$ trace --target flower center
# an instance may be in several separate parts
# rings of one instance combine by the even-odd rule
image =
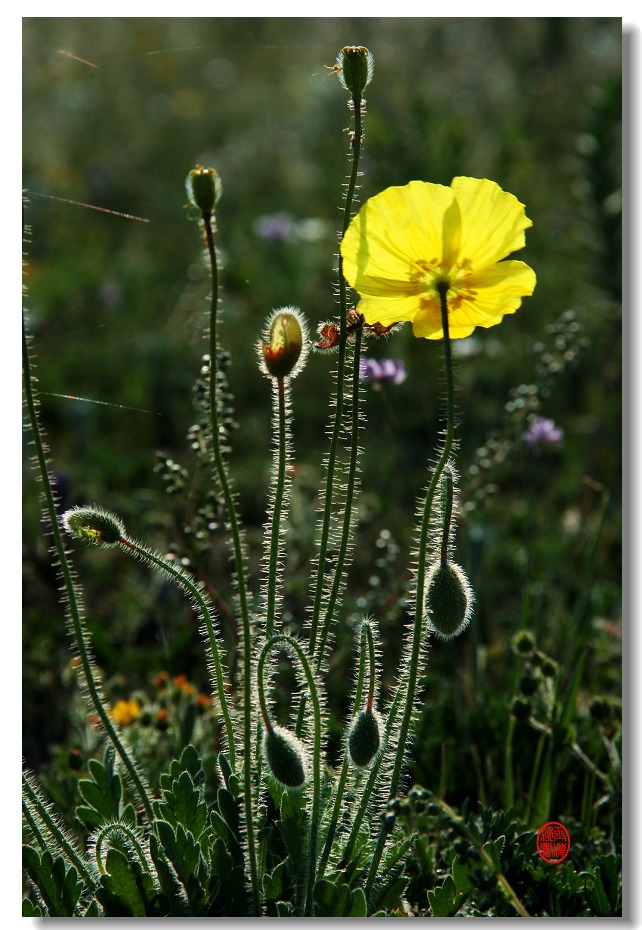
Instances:
[[[467,279],[472,270],[472,262],[468,259],[463,259],[453,266],[433,259],[429,261],[422,260],[415,263],[414,277],[421,289],[422,296],[429,301],[440,301],[440,295],[443,291],[444,285],[447,286],[447,298],[449,310],[458,309],[463,299],[471,299],[475,297],[477,292],[466,284]]]

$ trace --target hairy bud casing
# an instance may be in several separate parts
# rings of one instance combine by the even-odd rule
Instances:
[[[299,740],[287,730],[275,725],[271,730],[267,731],[264,740],[264,752],[271,771],[276,780],[286,787],[291,788],[301,788],[306,780],[307,759],[305,749]]]
[[[362,768],[367,767],[380,750],[382,741],[381,732],[381,720],[379,714],[371,709],[365,708],[356,715],[352,723],[348,736],[348,749],[351,761],[355,767]]]
[[[360,46],[346,46],[340,51],[337,61],[340,70],[341,82],[354,98],[360,98],[363,92],[372,79],[373,65],[373,57],[367,48]]]
[[[206,168],[198,165],[189,172],[186,181],[186,189],[190,203],[198,209],[203,217],[210,217],[214,212],[222,191],[222,184],[216,171],[212,168]]]
[[[98,506],[77,506],[65,513],[62,518],[62,522],[65,529],[70,535],[97,545],[106,546],[113,546],[121,542],[125,535],[125,526],[118,516]]]
[[[430,572],[427,583],[426,606],[429,612],[429,621],[431,629],[441,638],[447,640],[459,635],[468,624],[472,612],[473,594],[463,569],[454,562],[437,563]]]
[[[286,307],[274,312],[268,321],[263,339],[259,345],[262,371],[269,377],[280,379],[287,377],[294,378],[303,367],[308,354],[307,327],[304,319],[298,308]]]

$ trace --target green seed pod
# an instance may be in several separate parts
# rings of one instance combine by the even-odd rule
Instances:
[[[267,324],[264,337],[259,346],[262,370],[268,377],[282,379],[286,377],[294,378],[302,368],[307,357],[308,348],[307,341],[307,327],[301,314],[295,307],[286,307],[274,312]]]
[[[222,187],[220,179],[217,173],[214,169],[198,165],[189,172],[186,181],[186,189],[190,203],[198,209],[203,217],[209,218],[214,211],[222,192]]]
[[[518,698],[520,697],[514,699],[511,706],[511,712],[517,721],[521,722],[525,722],[529,719],[531,712],[531,705],[529,701],[524,698]]]
[[[78,506],[66,512],[62,518],[63,526],[70,535],[97,545],[109,547],[120,543],[125,535],[125,526],[118,516],[98,506]]]
[[[289,788],[300,788],[306,782],[306,754],[303,745],[292,733],[282,727],[274,726],[272,730],[266,732],[264,740],[264,752],[273,775],[281,784]]]
[[[353,720],[348,737],[348,749],[351,761],[355,767],[362,768],[367,767],[379,751],[381,744],[381,719],[377,712],[367,708],[360,711]]]
[[[429,575],[427,587],[426,606],[430,613],[429,621],[431,629],[442,639],[448,640],[460,634],[468,624],[472,612],[473,594],[463,569],[454,562],[436,563]]]
[[[353,97],[359,98],[372,78],[373,68],[373,57],[367,48],[360,46],[346,46],[340,51],[337,62],[341,77],[341,82]]]

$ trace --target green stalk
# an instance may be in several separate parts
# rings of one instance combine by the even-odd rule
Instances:
[[[354,495],[357,473],[359,413],[359,383],[362,331],[359,327],[355,333],[355,342],[353,360],[352,385],[351,440],[349,468],[340,544],[336,567],[324,620],[321,630],[317,653],[316,669],[318,673],[320,669],[327,640],[340,590],[350,535]]]
[[[416,687],[420,671],[420,659],[424,628],[425,583],[428,539],[434,497],[442,473],[451,454],[454,437],[454,387],[453,368],[449,329],[447,296],[448,284],[443,282],[439,287],[446,379],[446,433],[442,450],[427,491],[424,505],[418,545],[418,559],[415,598],[415,615],[407,682],[401,719],[398,742],[388,796],[388,802],[397,795],[406,751],[406,745],[412,721]],[[377,873],[387,835],[382,825],[366,883],[366,895],[371,888]]]
[[[44,801],[29,779],[23,774],[22,778],[23,792],[27,799],[23,801],[23,812],[35,837],[45,851],[51,851],[45,839],[41,834],[36,821],[37,817],[76,869],[79,875],[87,886],[93,889],[96,884],[95,878],[91,874],[70,840],[65,834],[49,811],[48,806]]]
[[[150,797],[133,761],[119,737],[103,703],[99,687],[95,679],[88,646],[88,636],[81,614],[75,581],[65,548],[56,511],[54,496],[48,471],[42,429],[38,420],[33,373],[29,352],[25,322],[23,317],[22,343],[25,399],[36,455],[37,464],[42,481],[46,511],[62,578],[74,640],[81,663],[84,681],[96,714],[121,760],[144,808],[148,819],[151,823],[154,818]]]
[[[270,638],[274,632],[275,613],[277,593],[278,566],[279,566],[282,512],[285,490],[287,457],[286,388],[283,378],[275,378],[274,385],[276,396],[276,414],[278,434],[278,443],[276,451],[276,480],[269,553],[266,616],[266,638]]]
[[[327,830],[325,843],[318,867],[318,879],[322,878],[331,852],[341,809],[345,787],[350,766],[347,749],[345,750],[336,792],[336,796]],[[370,624],[363,622],[361,629],[361,635],[358,676],[353,707],[353,714],[357,712],[360,705],[364,687],[366,656],[366,644],[369,648],[370,672],[368,706],[371,707],[371,698],[374,692],[374,644]]]
[[[313,894],[316,881],[316,858],[319,830],[321,791],[321,713],[317,687],[308,659],[298,642],[288,634],[276,634],[266,641],[259,656],[257,667],[258,693],[261,712],[265,724],[268,731],[270,726],[269,714],[265,694],[265,663],[270,652],[277,644],[284,644],[296,654],[305,677],[312,704],[314,742],[312,755],[313,765],[312,778],[313,782],[312,803],[309,821],[308,852],[309,860],[305,906],[305,916],[311,916],[313,907]]]
[[[251,680],[252,656],[251,628],[244,571],[243,549],[235,502],[228,477],[221,447],[220,434],[222,426],[219,415],[217,392],[217,384],[219,367],[217,331],[218,307],[218,270],[210,213],[203,213],[202,220],[205,231],[211,271],[211,299],[209,337],[210,370],[209,385],[209,405],[213,458],[216,472],[224,497],[231,531],[243,633],[243,663],[244,769],[244,802],[251,884],[255,917],[261,914],[261,892],[259,887],[252,806],[252,776],[251,767],[252,735],[252,684]]]
[[[339,251],[338,275],[339,279],[340,329],[338,352],[336,407],[326,477],[323,518],[317,567],[317,573],[308,652],[317,658],[317,666],[321,663],[322,651],[317,645],[317,640],[325,580],[325,566],[328,548],[337,457],[343,417],[344,397],[344,386],[347,340],[347,283],[343,274],[343,260]],[[362,98],[354,95],[353,99],[355,126],[351,173],[346,194],[341,239],[342,240],[350,222],[355,189],[358,177],[361,148],[362,126]],[[332,620],[328,611],[325,621],[325,626]],[[342,538],[341,549],[345,549],[346,540]],[[324,644],[327,637],[327,631],[322,636]],[[354,443],[357,436],[353,436]]]
[[[109,833],[117,832],[124,836],[131,844],[142,866],[143,870],[149,873],[150,869],[141,846],[132,830],[124,824],[120,823],[112,823],[105,826],[100,832],[96,839],[95,848],[95,857],[98,870],[102,875],[107,873],[102,861],[102,847],[105,839]]]
[[[208,635],[217,693],[223,716],[231,767],[236,769],[236,750],[233,729],[223,675],[222,664],[209,606],[197,585],[185,570],[176,566],[154,553],[147,547],[127,537],[122,537],[119,544],[123,551],[140,558],[171,577],[192,599],[196,606]]]

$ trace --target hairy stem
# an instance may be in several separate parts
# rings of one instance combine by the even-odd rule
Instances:
[[[442,451],[430,481],[425,500],[418,544],[418,557],[415,599],[415,614],[407,682],[401,716],[398,741],[388,795],[389,802],[397,795],[412,721],[417,682],[420,672],[420,661],[422,641],[424,634],[424,619],[425,587],[428,539],[434,497],[442,473],[447,463],[452,450],[454,435],[454,379],[449,329],[447,295],[448,285],[445,283],[439,287],[446,377],[446,431]],[[376,876],[387,835],[382,825],[366,883],[366,893],[370,890]]]
[[[152,806],[148,791],[129,754],[118,735],[106,709],[95,675],[88,645],[88,635],[81,612],[75,581],[62,536],[56,510],[54,495],[48,470],[43,431],[37,413],[34,378],[29,350],[24,318],[22,335],[25,399],[32,436],[35,447],[37,466],[42,482],[46,513],[64,587],[68,614],[75,644],[81,663],[83,678],[95,712],[122,762],[150,821],[154,819]]]
[[[217,388],[219,368],[217,328],[218,312],[218,271],[211,219],[209,214],[203,214],[202,220],[205,231],[211,272],[211,298],[209,336],[210,371],[209,382],[209,409],[213,457],[215,469],[224,498],[231,532],[243,634],[243,737],[244,766],[243,770],[245,815],[251,884],[255,916],[259,916],[261,911],[261,892],[259,887],[252,807],[252,773],[251,769],[252,747],[252,651],[251,628],[244,569],[243,547],[235,500],[228,477],[221,446],[221,432],[223,428],[219,411]]]

